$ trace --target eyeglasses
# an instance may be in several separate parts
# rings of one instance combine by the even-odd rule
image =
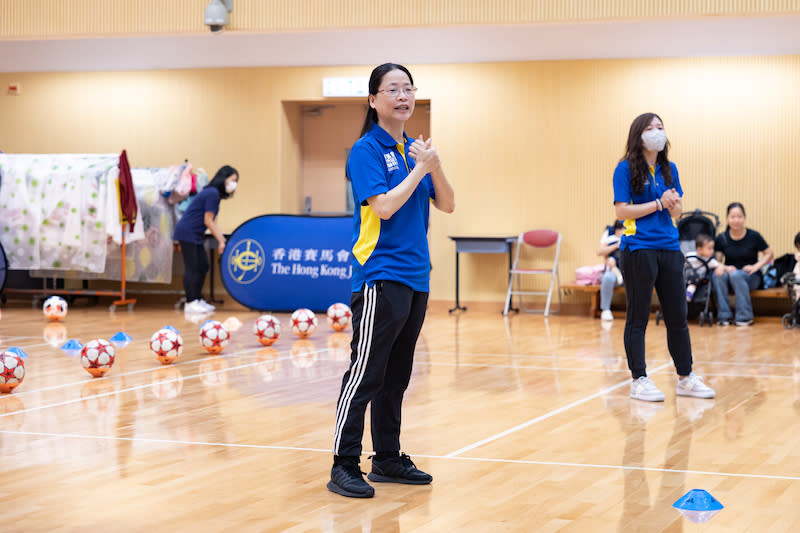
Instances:
[[[386,94],[391,97],[397,97],[401,93],[407,96],[411,97],[417,92],[418,88],[413,86],[407,86],[409,87],[397,88],[381,89],[376,92],[382,92]]]

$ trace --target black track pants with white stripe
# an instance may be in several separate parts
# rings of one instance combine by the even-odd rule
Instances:
[[[400,452],[401,407],[404,393],[410,381],[415,346],[425,317],[428,293],[415,291],[406,285],[391,281],[378,281],[371,287],[364,287],[362,292],[352,294],[351,304],[354,331],[351,346],[351,364],[343,378],[337,409],[333,453],[339,456],[361,456],[366,406],[371,402],[371,428],[374,452]]]

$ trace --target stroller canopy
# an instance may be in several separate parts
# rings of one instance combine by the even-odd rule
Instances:
[[[713,238],[715,237],[719,226],[719,219],[717,215],[697,209],[696,210],[682,214],[677,223],[681,248],[684,254],[695,250],[695,240],[697,236],[702,233],[706,234]]]

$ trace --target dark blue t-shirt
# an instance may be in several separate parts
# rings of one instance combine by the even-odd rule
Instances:
[[[180,219],[176,225],[173,238],[178,241],[185,241],[197,244],[203,244],[203,237],[206,230],[206,226],[204,221],[206,212],[210,212],[217,216],[220,202],[220,194],[217,188],[213,187],[206,187],[193,198],[181,219]]]

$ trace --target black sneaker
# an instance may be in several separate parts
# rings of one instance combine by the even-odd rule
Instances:
[[[390,482],[408,484],[430,484],[432,481],[432,476],[416,468],[409,456],[405,454],[400,455],[389,459],[377,460],[373,455],[372,471],[367,476],[369,480],[376,482]]]
[[[343,461],[338,464],[334,464],[331,470],[331,478],[326,487],[333,492],[347,497],[358,498],[370,498],[374,496],[374,488],[365,481],[357,461]]]

